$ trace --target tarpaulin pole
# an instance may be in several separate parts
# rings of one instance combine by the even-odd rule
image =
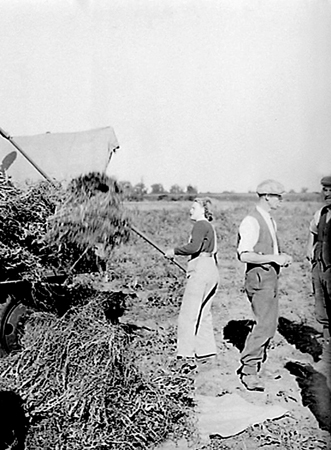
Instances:
[[[48,177],[48,176],[21,148],[12,138],[8,133],[6,133],[0,126],[0,135],[6,139],[23,155],[38,172],[50,183],[55,187],[57,187],[56,186],[52,179]]]

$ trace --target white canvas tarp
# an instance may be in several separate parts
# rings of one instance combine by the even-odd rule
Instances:
[[[267,420],[273,420],[282,417],[288,413],[288,410],[283,407],[279,404],[268,404],[256,405],[247,401],[235,393],[230,394],[226,394],[220,397],[204,396],[197,396],[198,412],[198,425],[200,436],[203,440],[208,440],[210,435],[218,435],[225,438],[239,434],[250,426],[255,424],[262,423]]]
[[[80,175],[93,171],[105,172],[109,163],[112,154],[119,146],[113,129],[111,126],[102,128],[79,132],[61,133],[48,133],[30,136],[24,136],[12,137],[13,141],[25,152],[50,179],[54,179],[58,181],[69,180]],[[4,137],[0,135],[0,163],[10,152],[17,151],[16,159],[8,169],[7,173],[14,183],[21,183],[28,180],[36,181],[44,178],[23,155]]]

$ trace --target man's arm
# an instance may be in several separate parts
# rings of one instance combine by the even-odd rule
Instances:
[[[309,232],[306,245],[306,258],[310,263],[313,259],[313,250],[315,238],[315,236],[313,233]]]
[[[272,254],[260,254],[253,251],[254,247],[258,239],[259,233],[259,226],[258,221],[254,218],[250,216],[246,216],[246,217],[242,222],[239,228],[239,235],[240,237],[237,251],[239,260],[244,263],[261,264],[267,264],[274,263],[280,266],[285,267],[291,264],[292,260],[292,257],[284,253],[280,255]]]
[[[309,232],[306,245],[306,259],[310,262],[312,262],[313,258],[313,251],[318,231],[317,229],[317,225],[319,221],[320,213],[320,211],[317,211],[314,216],[310,223],[309,230]]]
[[[253,252],[244,252],[239,255],[240,261],[244,263],[261,264],[267,264],[274,263],[282,267],[288,267],[292,262],[292,257],[284,253],[279,255],[271,254],[260,254]]]

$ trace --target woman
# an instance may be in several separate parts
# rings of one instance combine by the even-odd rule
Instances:
[[[213,219],[211,208],[211,200],[207,198],[196,198],[190,210],[190,217],[194,224],[188,244],[165,251],[165,256],[171,259],[176,255],[191,256],[187,271],[187,282],[178,319],[177,354],[177,358],[205,360],[216,355],[216,345],[214,336],[211,312],[211,303],[217,291],[219,276],[216,261],[217,243],[215,230],[210,223]]]

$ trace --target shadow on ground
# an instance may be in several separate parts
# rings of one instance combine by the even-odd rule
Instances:
[[[286,363],[285,367],[290,373],[296,377],[296,380],[301,390],[301,394],[303,406],[307,406],[315,416],[321,429],[331,432],[331,394],[326,383],[326,377],[317,371],[309,364],[305,364],[291,361],[291,362]]]
[[[223,330],[223,335],[224,339],[228,341],[233,345],[241,352],[244,348],[245,343],[247,336],[252,329],[254,324],[256,323],[255,321],[246,319],[248,320],[232,320],[228,322],[225,326]]]
[[[309,364],[305,364],[298,362],[291,361],[286,363],[285,367],[290,373],[296,377],[296,380],[301,391],[302,404],[310,409],[318,422],[321,429],[331,432],[331,394],[326,382],[326,377],[322,374],[318,372]],[[302,323],[296,323],[280,316],[278,326],[278,331],[286,340],[289,344],[294,345],[296,349],[302,352],[311,355],[315,363],[319,360],[322,353],[322,346],[318,339],[321,334],[315,329]]]
[[[285,368],[295,377],[301,392],[302,401],[303,405],[308,407],[318,422],[321,429],[331,432],[331,394],[326,382],[325,376],[318,372],[309,364],[304,364],[297,362],[291,361],[285,364]],[[286,340],[289,344],[294,345],[300,352],[310,354],[314,361],[318,361],[322,353],[322,346],[318,339],[321,334],[313,328],[302,323],[295,323],[283,317],[279,317],[278,331]],[[227,323],[223,330],[223,338],[233,344],[241,353],[244,347],[245,341],[249,333],[253,327],[256,321],[248,320],[232,320]]]
[[[295,346],[300,352],[310,354],[315,362],[319,360],[322,353],[322,346],[317,337],[322,335],[318,331],[313,328],[302,323],[296,323],[280,316],[278,324],[278,331],[286,340],[290,344]]]

